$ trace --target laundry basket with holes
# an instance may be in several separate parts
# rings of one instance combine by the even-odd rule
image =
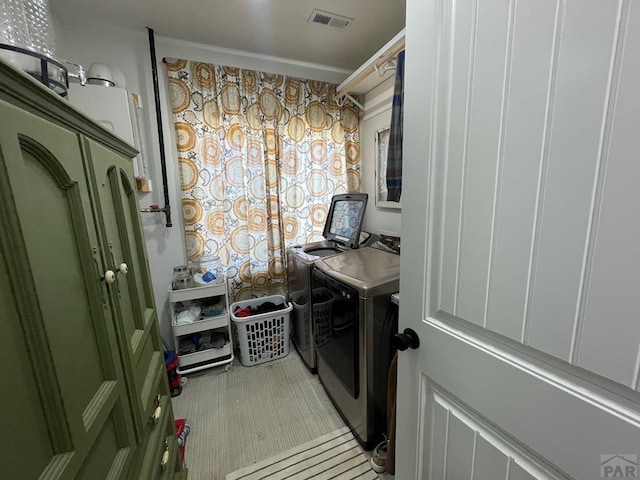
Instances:
[[[239,345],[241,363],[245,366],[252,366],[286,356],[289,352],[290,322],[289,316],[293,306],[285,301],[285,297],[281,295],[273,295],[250,300],[236,302],[231,305],[231,316]]]
[[[300,290],[298,291],[293,291],[290,296],[293,307],[291,315],[291,333],[296,344],[301,350],[305,351],[310,348],[312,339],[310,338],[311,328],[310,310],[308,303],[309,302],[307,290]]]
[[[315,340],[317,346],[321,346],[327,343],[331,340],[332,333],[331,332],[331,321],[332,305],[336,299],[334,295],[328,288],[320,287],[313,290],[312,303],[313,317],[315,332]]]

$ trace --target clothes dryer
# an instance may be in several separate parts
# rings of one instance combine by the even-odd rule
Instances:
[[[370,449],[382,439],[382,435],[386,430],[386,410],[388,373],[392,355],[391,337],[397,332],[398,308],[391,300],[392,295],[399,291],[400,255],[370,247],[366,247],[316,261],[312,270],[312,288],[323,291],[323,298],[314,298],[312,306],[315,331],[315,342],[319,377],[328,395],[355,436],[366,449]]]
[[[292,341],[307,367],[315,374],[316,368],[316,357],[311,305],[314,294],[311,287],[311,267],[318,259],[336,255],[358,248],[362,240],[361,229],[368,198],[368,194],[343,194],[333,196],[323,231],[324,240],[301,245],[294,245],[287,250],[287,268],[289,297],[294,308],[291,313]],[[369,238],[369,233],[364,235]]]

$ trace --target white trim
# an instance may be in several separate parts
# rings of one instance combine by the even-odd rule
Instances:
[[[167,37],[158,36],[156,42],[160,39],[171,41],[173,46],[178,46],[203,50],[215,53],[220,53],[242,57],[286,64],[307,68],[317,69],[327,72],[331,72],[348,75],[351,70],[296,60],[255,53],[246,51],[214,46]]]
[[[592,385],[590,389],[584,387],[567,376],[561,375],[559,371],[554,371],[549,368],[544,368],[525,358],[522,353],[518,354],[509,351],[494,344],[490,343],[479,337],[474,336],[454,326],[433,317],[428,317],[424,322],[428,325],[480,351],[497,359],[506,364],[519,370],[532,377],[542,381],[558,390],[566,393],[583,402],[593,406],[635,427],[640,429],[640,413],[637,409],[631,408],[627,405],[611,398],[612,392],[608,392],[608,396],[595,390]]]
[[[432,385],[431,392],[433,394],[434,402],[440,405],[447,411],[447,420],[452,414],[474,432],[474,449],[472,455],[475,460],[475,450],[478,434],[505,456],[509,465],[512,461],[521,467],[535,478],[540,480],[555,479],[561,478],[554,475],[535,462],[535,460],[527,456],[524,452],[514,448],[514,445],[496,431],[488,424],[477,418],[463,406]]]

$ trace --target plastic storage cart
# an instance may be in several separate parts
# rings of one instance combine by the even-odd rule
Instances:
[[[226,364],[225,368],[229,370],[233,364],[234,355],[231,341],[230,318],[228,307],[227,287],[226,280],[214,285],[175,290],[168,288],[170,310],[175,349],[178,354],[178,373],[186,374],[201,370]],[[178,324],[177,320],[179,312],[196,304],[201,307],[202,314],[193,322],[182,324]],[[220,341],[221,345],[217,345],[216,341],[223,338],[224,342]],[[213,310],[213,306],[217,306],[217,310]]]
[[[293,306],[285,301],[285,297],[281,295],[273,295],[245,301],[236,302],[231,305],[231,316],[236,331],[240,352],[241,363],[245,366],[252,366],[286,356],[289,352],[290,322],[289,316]],[[282,305],[281,309],[265,313],[251,314],[247,316],[236,316],[245,309],[255,309],[269,302],[278,305]]]

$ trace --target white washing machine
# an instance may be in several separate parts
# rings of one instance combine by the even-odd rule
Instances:
[[[291,313],[291,326],[293,343],[308,368],[315,373],[317,368],[316,352],[314,342],[312,302],[313,296],[323,292],[318,291],[314,292],[311,287],[311,269],[314,263],[319,259],[337,255],[358,248],[363,239],[360,233],[368,198],[367,194],[342,194],[333,196],[323,231],[325,240],[291,247],[287,251],[287,268],[289,297],[294,308]],[[368,239],[370,235],[363,234]]]

